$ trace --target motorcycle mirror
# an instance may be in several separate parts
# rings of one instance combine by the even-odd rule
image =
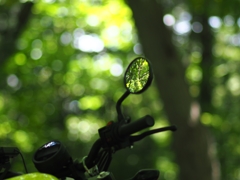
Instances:
[[[116,107],[118,115],[118,121],[129,121],[125,119],[121,111],[121,104],[126,97],[130,94],[137,94],[141,93],[147,89],[150,85],[152,81],[153,77],[153,73],[149,62],[146,58],[141,57],[137,57],[130,63],[125,73],[124,78],[124,84],[127,90],[118,101]]]
[[[132,93],[133,94],[137,94],[141,93],[147,89],[150,85],[152,81],[153,77],[153,75],[151,67],[149,61],[145,58],[141,57],[137,57],[139,58],[134,59],[129,65],[125,73],[124,78],[124,84],[128,92]]]

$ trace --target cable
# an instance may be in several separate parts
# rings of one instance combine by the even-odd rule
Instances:
[[[103,151],[101,154],[101,156],[99,160],[98,165],[100,172],[103,171],[105,162],[107,158],[108,154],[107,155],[107,151]]]
[[[26,174],[27,172],[28,174],[28,172],[24,158],[21,152],[19,150],[18,152],[20,155],[22,159],[24,166]]]

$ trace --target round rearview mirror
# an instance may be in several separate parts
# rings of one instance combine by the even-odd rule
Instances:
[[[153,76],[152,70],[149,61],[145,58],[141,57],[137,57],[139,58],[134,59],[129,65],[125,73],[124,79],[124,83],[126,88],[128,91],[129,92],[133,94],[137,94],[142,92],[148,88],[152,82]]]

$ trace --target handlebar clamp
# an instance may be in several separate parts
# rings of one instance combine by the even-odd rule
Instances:
[[[129,136],[125,136],[125,137],[120,136],[118,132],[119,132],[119,128],[122,126],[122,122],[115,122],[111,121],[106,125],[108,126],[103,127],[98,130],[100,138],[102,142],[102,148],[105,149],[111,149],[111,148],[115,151],[128,147],[129,147],[132,145],[129,139]]]

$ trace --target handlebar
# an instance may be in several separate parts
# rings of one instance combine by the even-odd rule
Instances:
[[[122,126],[118,129],[118,132],[121,137],[127,136],[135,133],[146,128],[151,127],[153,126],[155,122],[154,123],[154,119],[149,115],[147,115],[135,121],[128,124],[126,124]]]
[[[82,162],[78,168],[82,170],[87,170],[84,166],[92,168],[97,162],[95,161],[97,158],[99,152],[104,145],[105,143],[114,144],[115,140],[120,141],[121,141],[121,139],[131,135],[132,134],[144,129],[150,127],[154,125],[154,119],[149,115],[147,115],[133,122],[127,124],[121,125],[120,124],[122,123],[108,123],[108,125],[100,129],[99,132],[101,138],[96,141],[95,142],[92,147],[88,155],[85,160],[85,161],[84,165]],[[105,142],[109,140],[110,138],[112,142]]]
[[[46,167],[45,164],[48,163],[55,168],[47,168],[51,170],[51,174],[52,174],[58,177],[65,177],[67,176],[75,178],[75,177],[79,177],[83,178],[85,172],[91,176],[95,176],[99,172],[106,171],[110,164],[112,158],[112,154],[117,151],[124,148],[128,147],[132,147],[135,142],[140,140],[147,136],[155,133],[162,132],[168,130],[175,131],[177,127],[172,126],[150,130],[143,133],[139,135],[131,135],[154,125],[154,119],[149,115],[147,115],[135,121],[130,123],[126,123],[127,121],[114,122],[110,121],[107,125],[99,129],[99,134],[100,138],[94,143],[88,155],[83,158],[82,162],[74,161],[63,147],[58,141],[52,141],[46,144],[41,147],[39,152],[37,151],[36,153],[40,152],[41,158],[47,158],[43,160],[36,159],[37,163],[38,162],[36,167],[36,163],[34,160],[36,168],[40,164],[44,169],[40,172],[47,172]],[[62,164],[59,165],[59,153],[62,158],[64,154],[65,160],[63,163],[63,165],[69,167],[61,170]],[[45,150],[50,151],[52,148],[55,159],[51,155],[46,157]],[[58,156],[55,155],[58,154]]]

